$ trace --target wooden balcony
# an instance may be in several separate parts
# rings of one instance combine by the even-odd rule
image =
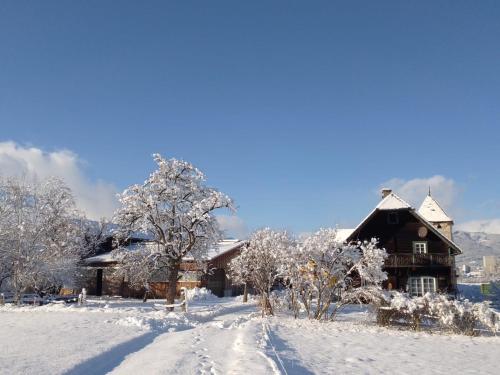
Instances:
[[[385,267],[403,267],[426,266],[452,266],[453,262],[452,257],[446,254],[422,254],[400,253],[394,253],[389,255],[385,262]]]

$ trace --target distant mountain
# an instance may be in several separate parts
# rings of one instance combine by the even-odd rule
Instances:
[[[455,231],[453,234],[453,240],[462,250],[464,253],[456,258],[457,266],[466,263],[471,265],[475,264],[482,265],[482,257],[486,255],[495,255],[500,257],[500,234],[493,234],[481,232],[475,232]]]

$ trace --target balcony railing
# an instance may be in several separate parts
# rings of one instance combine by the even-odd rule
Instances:
[[[452,266],[452,257],[448,255],[440,254],[424,254],[394,253],[389,255],[385,262],[385,267],[397,267],[420,266]]]

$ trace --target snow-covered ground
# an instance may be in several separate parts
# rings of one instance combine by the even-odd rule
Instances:
[[[324,323],[282,316],[261,319],[254,303],[243,304],[239,298],[208,299],[191,302],[188,314],[163,312],[160,301],[144,303],[134,300],[104,300],[90,299],[86,306],[49,305],[40,307],[0,306],[0,374],[102,374],[110,372],[114,374],[326,374],[360,373],[473,373],[496,374],[500,365],[500,337],[474,337],[421,333],[376,327],[366,309],[354,307],[340,315],[338,322]]]

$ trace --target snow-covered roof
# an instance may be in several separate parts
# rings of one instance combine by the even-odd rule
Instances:
[[[407,202],[397,195],[392,192],[381,200],[377,205],[358,225],[346,238],[346,241],[350,237],[352,233],[357,232],[376,212],[382,210],[398,210],[405,209],[409,210],[412,209],[411,205],[407,203]]]
[[[336,239],[340,242],[345,242],[352,233],[353,233],[354,229],[343,229],[337,228],[336,231]]]
[[[450,245],[458,254],[462,253],[461,249],[451,240],[445,236],[432,225],[431,221],[424,216],[421,212],[416,210],[404,200],[394,193],[391,193],[386,196],[354,230],[344,239],[349,240],[352,235],[360,230],[372,217],[377,211],[392,210],[407,210],[420,221],[427,226],[427,228],[437,235],[437,236]],[[434,200],[433,200],[443,213],[449,219],[443,221],[452,221],[449,218]]]
[[[209,249],[207,256],[209,260],[210,260],[216,257],[224,254],[232,250],[241,246],[245,241],[237,239],[226,239],[219,242],[217,247]]]
[[[412,208],[410,204],[394,193],[390,192],[392,193],[389,194],[384,198],[379,203],[376,207],[376,209],[381,210],[390,210],[407,209]]]
[[[114,259],[111,252],[106,253],[84,259],[83,262],[87,264],[100,263],[108,263],[117,261],[115,257]]]
[[[110,251],[105,253],[84,259],[85,264],[102,263],[113,263],[118,261],[119,259],[116,254]],[[127,251],[134,251],[140,248],[156,248],[157,244],[153,242],[147,241],[141,241],[137,242],[134,242],[126,246]]]
[[[211,260],[214,258],[241,246],[244,242],[243,240],[233,239],[226,239],[219,242],[217,247],[212,248],[208,250],[206,258],[207,260]],[[106,253],[84,259],[85,264],[104,263],[113,263],[118,261],[117,257],[114,257],[112,252],[108,252]],[[135,242],[127,246],[126,247],[128,251],[132,251],[136,250],[140,248],[149,247],[155,247],[158,245],[156,243],[148,241],[143,241],[141,242]],[[193,260],[193,256],[188,256],[183,259],[186,260]]]
[[[436,200],[429,194],[424,200],[418,211],[419,214],[424,217],[427,221],[432,222],[453,222],[452,218],[450,218],[440,206]]]

